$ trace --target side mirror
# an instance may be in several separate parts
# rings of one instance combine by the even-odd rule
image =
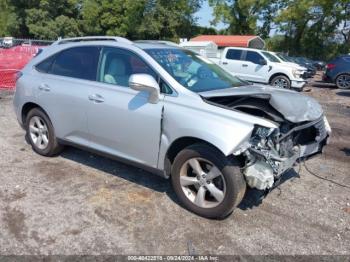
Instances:
[[[267,65],[267,61],[266,60],[262,58],[263,59],[260,59],[258,64],[261,65]]]
[[[149,100],[148,98],[149,103],[155,104],[158,103],[160,95],[160,88],[157,82],[151,75],[145,74],[132,74],[129,79],[129,87],[135,90],[140,91],[145,91],[149,92]]]

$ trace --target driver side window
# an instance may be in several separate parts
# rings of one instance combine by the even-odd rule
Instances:
[[[133,74],[142,73],[152,75],[157,81],[158,77],[157,74],[141,59],[136,55],[129,51],[117,48],[110,48],[108,47],[103,49],[101,57],[99,73],[98,77],[98,81],[101,82],[125,87],[129,87],[129,77]]]
[[[246,59],[244,60],[251,62],[255,64],[259,64],[259,61],[264,58],[258,53],[253,51],[247,51],[246,55]]]

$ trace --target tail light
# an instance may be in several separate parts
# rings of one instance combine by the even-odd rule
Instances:
[[[330,70],[335,68],[337,66],[334,64],[328,64],[325,66],[327,67],[325,68]]]

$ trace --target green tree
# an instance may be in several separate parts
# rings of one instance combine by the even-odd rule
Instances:
[[[151,39],[169,39],[186,36],[191,33],[190,30],[195,23],[193,16],[200,6],[201,0],[179,0],[175,1],[163,0],[107,0],[87,0],[83,2],[82,14],[84,29],[88,34],[101,34],[125,36],[134,39],[138,38]]]
[[[0,0],[0,36],[4,36],[7,32],[7,26],[9,13],[10,13],[8,4],[7,0]]]
[[[209,4],[213,7],[214,11],[214,20],[212,21],[215,26],[218,22],[222,22],[229,25],[226,31],[229,34],[240,34],[244,35],[249,34],[256,34],[258,30],[257,22],[260,16],[262,15],[269,19],[271,13],[268,13],[272,11],[272,4],[276,1],[262,0],[209,0]],[[264,24],[265,27],[271,24]]]
[[[11,19],[11,23],[8,23],[8,30],[13,36],[26,38],[27,37],[43,38],[54,39],[60,36],[67,36],[80,35],[81,33],[79,26],[79,19],[81,4],[79,0],[55,0],[51,1],[47,0],[7,0],[10,7],[13,12]]]
[[[279,25],[279,32],[285,34],[283,46],[285,50],[292,54],[299,54],[317,58],[329,58],[331,53],[331,57],[334,50],[340,51],[339,47],[343,46],[342,42],[336,39],[339,34],[338,29],[340,25],[349,19],[348,15],[349,13],[348,8],[350,9],[348,0],[329,1],[327,0],[295,0],[291,1],[285,0],[281,0],[283,7],[274,21]]]
[[[11,35],[12,35],[19,30],[17,22],[17,17],[13,10],[13,8],[11,5],[9,0],[0,0],[0,36]]]
[[[175,1],[163,0],[152,0],[147,2],[142,17],[140,25],[137,30],[138,35],[143,38],[164,39],[172,39],[180,37],[188,37],[192,36],[192,29],[196,22],[193,14],[200,8],[201,0],[179,0]]]

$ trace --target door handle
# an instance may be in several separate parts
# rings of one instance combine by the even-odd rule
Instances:
[[[50,87],[46,84],[42,84],[40,85],[39,85],[38,89],[42,91],[50,91]]]
[[[242,67],[248,67],[248,65],[246,64],[242,64]]]
[[[226,65],[228,64],[228,62],[224,62],[221,64]]]
[[[103,97],[102,96],[98,94],[93,94],[95,95],[89,95],[88,97],[90,101],[93,101],[97,103],[103,103],[105,101]]]

